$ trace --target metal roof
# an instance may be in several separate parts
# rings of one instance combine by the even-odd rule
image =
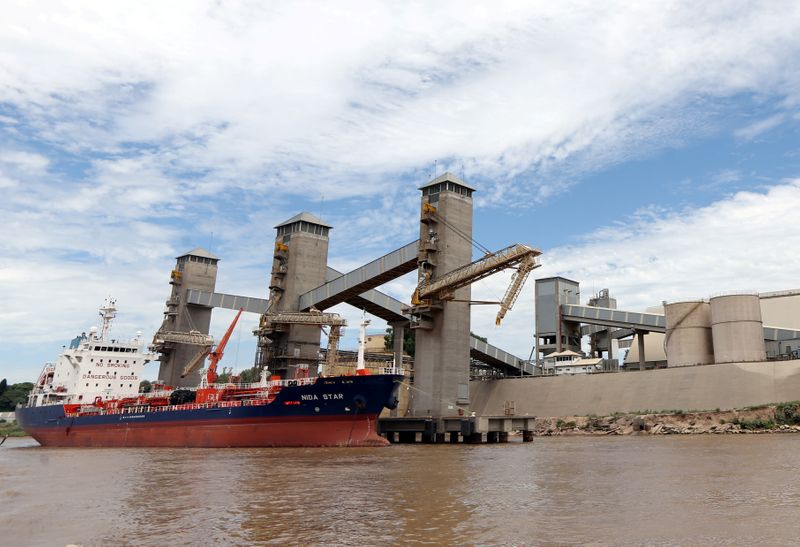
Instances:
[[[421,190],[428,187],[439,184],[443,182],[452,182],[475,192],[476,188],[465,182],[450,172],[445,172],[445,173],[435,178],[429,182],[418,188]]]
[[[175,258],[181,258],[187,256],[194,256],[203,258],[207,258],[215,260],[220,260],[219,257],[213,254],[205,249],[201,247],[197,247]]]
[[[547,358],[560,357],[567,356],[575,356],[580,357],[582,356],[578,353],[570,350],[564,350],[566,351],[550,353],[544,357]]]
[[[302,221],[321,226],[325,227],[332,228],[332,226],[324,222],[324,221],[312,214],[304,211],[277,225],[273,228],[280,228],[278,227],[289,225],[298,222]]]

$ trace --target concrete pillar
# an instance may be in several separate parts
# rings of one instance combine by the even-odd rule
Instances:
[[[639,370],[641,371],[645,370],[645,365],[646,361],[645,354],[644,331],[637,331],[636,335],[638,344],[639,362]]]
[[[498,442],[503,443],[507,443],[509,439],[509,433],[505,431],[503,432],[499,432],[499,435]]]
[[[523,442],[532,442],[534,438],[534,434],[533,431],[523,431]]]
[[[399,434],[399,443],[416,443],[416,432],[412,431],[400,431]]]
[[[483,442],[483,434],[481,433],[472,433],[464,440],[469,444],[479,444]]]
[[[175,268],[172,272],[170,282],[172,286],[170,297],[167,301],[164,320],[161,330],[165,331],[187,333],[194,330],[208,335],[212,309],[188,304],[186,296],[189,289],[197,289],[208,292],[214,292],[215,288],[219,258],[208,251],[198,247],[178,257]],[[181,379],[181,374],[184,368],[200,350],[199,346],[173,343],[169,343],[159,349],[161,354],[158,379],[169,385],[177,387],[194,387],[199,385],[203,363],[199,364],[193,372]]]
[[[446,435],[445,433],[436,433],[435,436],[435,441],[437,444],[446,442],[445,441]]]
[[[434,301],[421,313],[427,328],[415,328],[415,388],[411,402],[413,416],[458,416],[460,411],[465,414],[469,408],[470,322],[469,302],[471,290],[468,286],[457,290],[453,296],[455,300]],[[445,173],[422,187],[422,207],[431,206],[436,208],[435,216],[421,212],[419,273],[421,277],[435,278],[472,262],[472,244],[464,238],[472,235],[472,196],[473,188],[450,173]]]
[[[393,330],[393,341],[394,367],[398,370],[402,368],[403,360],[403,351],[405,331],[405,327],[406,323],[392,323],[391,326]]]

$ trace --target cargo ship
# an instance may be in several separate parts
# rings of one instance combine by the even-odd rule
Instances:
[[[93,328],[77,337],[63,351],[56,362],[46,364],[25,405],[16,408],[16,418],[19,425],[43,446],[76,447],[238,447],[385,446],[389,444],[377,431],[378,416],[383,409],[396,407],[398,386],[404,376],[393,373],[327,377],[323,376],[282,379],[262,371],[260,381],[253,383],[218,382],[215,369],[222,351],[211,352],[211,363],[198,388],[175,388],[155,382],[150,393],[139,393],[140,379],[145,366],[156,358],[139,336],[129,341],[109,338],[109,327],[116,314],[115,303],[109,299],[100,310],[102,329]]]

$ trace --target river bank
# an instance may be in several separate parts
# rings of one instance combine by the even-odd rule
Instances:
[[[0,437],[23,437],[28,435],[18,426],[16,422],[12,422],[0,421]]]
[[[624,435],[640,434],[661,435],[690,434],[743,434],[800,432],[800,402],[791,402],[734,410],[688,411],[679,409],[654,411],[646,410],[634,413],[615,414],[607,416],[569,416],[536,418],[534,436]]]

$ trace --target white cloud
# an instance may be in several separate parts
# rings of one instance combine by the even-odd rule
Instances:
[[[787,117],[786,113],[779,113],[753,123],[739,129],[735,132],[736,136],[745,140],[751,140],[783,123]]]
[[[37,174],[43,173],[47,168],[50,163],[49,159],[39,154],[20,151],[5,150],[0,153],[0,164],[6,164],[13,167],[18,170],[26,173]]]
[[[50,6],[48,18],[41,18],[24,4],[5,7],[0,46],[13,54],[0,57],[0,100],[12,104],[40,135],[73,150],[106,150],[136,159],[137,154],[119,147],[128,142],[158,145],[161,153],[141,158],[168,176],[194,168],[222,186],[259,187],[306,194],[311,180],[331,198],[387,191],[392,177],[438,159],[463,163],[467,176],[492,180],[500,189],[510,178],[533,170],[543,176],[517,179],[525,191],[556,182],[541,174],[582,157],[587,167],[618,160],[654,141],[661,144],[707,117],[700,96],[721,97],[750,92],[796,97],[799,37],[795,5],[699,6],[694,3],[621,5],[500,3],[488,9],[479,4],[314,3],[298,2],[257,6],[251,4],[141,3],[131,7],[108,3]]]

